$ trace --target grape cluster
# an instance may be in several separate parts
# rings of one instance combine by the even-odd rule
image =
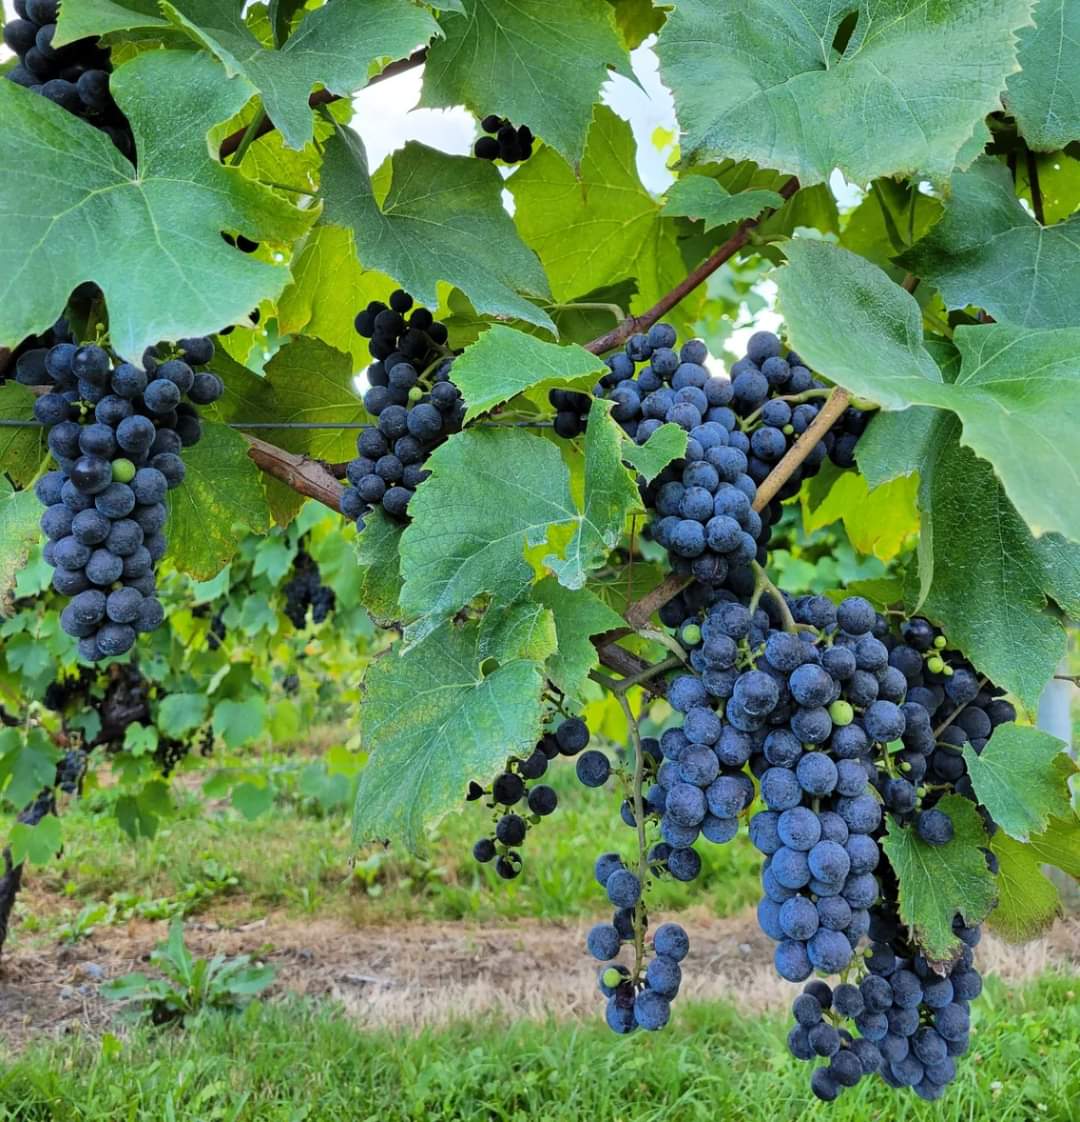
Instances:
[[[517,128],[505,118],[493,114],[482,118],[481,127],[486,135],[479,138],[474,144],[474,155],[479,158],[492,161],[499,159],[507,165],[522,162],[532,156],[534,137],[528,126],[523,125]]]
[[[3,26],[3,41],[18,57],[18,63],[3,76],[9,80],[47,98],[64,109],[88,121],[106,133],[121,152],[130,157],[135,151],[130,129],[111,96],[109,86],[109,56],[107,50],[99,47],[95,38],[82,39],[60,47],[54,47],[60,0],[15,0],[16,17]]]
[[[461,430],[466,406],[450,377],[453,356],[446,346],[448,331],[426,308],[413,308],[413,298],[400,289],[392,294],[388,305],[376,300],[356,316],[356,330],[370,340],[369,349],[374,361],[366,371],[370,387],[364,394],[365,409],[377,419],[377,425],[363,430],[357,440],[358,456],[347,465],[348,484],[341,498],[341,511],[363,530],[365,514],[378,505],[394,519],[404,520],[415,488],[429,476],[423,465],[431,452],[451,434]]]
[[[323,584],[318,565],[306,551],[301,548],[295,559],[291,578],[284,586],[286,602],[285,613],[295,627],[301,629],[306,626],[308,609],[311,608],[312,619],[315,624],[322,623],[334,609],[337,599],[332,588]]]
[[[486,798],[493,813],[494,826],[493,833],[478,840],[473,848],[473,856],[480,863],[493,862],[497,875],[506,880],[517,878],[524,864],[519,850],[529,830],[554,811],[558,804],[557,793],[551,786],[534,782],[544,776],[551,761],[561,755],[572,757],[583,751],[589,740],[589,729],[581,718],[566,718],[555,730],[544,735],[535,749],[527,758],[512,757],[487,789],[474,781],[470,785],[466,800],[475,801]],[[520,814],[511,809],[524,802],[528,812]]]
[[[184,481],[183,448],[197,443],[202,433],[197,406],[216,402],[224,388],[216,374],[194,372],[213,358],[214,348],[209,338],[182,339],[176,358],[152,347],[143,355],[141,368],[128,362],[114,364],[102,346],[65,343],[33,353],[33,369],[25,371],[30,383],[48,390],[34,401],[34,417],[48,429],[48,446],[59,466],[36,483],[36,493],[45,508],[40,525],[47,539],[44,556],[54,570],[52,584],[57,593],[70,598],[60,617],[64,632],[78,638],[80,655],[90,661],[121,655],[133,647],[137,633],[155,630],[165,617],[156,593],[155,566],[165,552],[166,493]]]

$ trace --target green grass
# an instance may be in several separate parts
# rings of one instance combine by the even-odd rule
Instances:
[[[993,983],[974,1008],[973,1053],[959,1063],[960,1075],[945,1101],[929,1105],[872,1079],[827,1106],[814,1102],[807,1091],[808,1068],[786,1056],[782,1018],[749,1019],[724,1006],[683,1006],[669,1029],[654,1036],[615,1037],[597,1020],[559,1024],[474,1022],[413,1036],[359,1031],[332,1011],[317,1012],[299,1002],[252,1008],[239,1018],[209,1020],[187,1032],[138,1029],[122,1045],[112,1038],[41,1045],[14,1061],[0,1077],[1,1122],[217,1122],[528,1122],[542,1118],[546,1122],[781,1122],[801,1115],[833,1122],[962,1122],[1080,1119],[1080,1009],[1075,1000],[1076,979],[1049,978],[1012,994]]]
[[[592,876],[593,861],[600,852],[618,848],[630,855],[633,837],[618,818],[618,800],[611,791],[587,791],[577,783],[569,766],[556,768],[550,781],[560,793],[560,808],[525,839],[525,873],[513,883],[499,881],[491,868],[479,866],[471,857],[472,844],[490,825],[490,812],[478,804],[465,804],[433,833],[428,855],[417,859],[400,850],[376,848],[357,854],[351,844],[347,809],[321,814],[310,801],[286,795],[261,817],[248,821],[229,806],[213,811],[198,794],[182,796],[177,816],[164,820],[155,838],[132,841],[120,828],[111,810],[112,793],[99,792],[63,811],[64,849],[59,857],[29,872],[27,900],[33,895],[37,908],[23,908],[13,934],[16,941],[38,934],[50,937],[83,906],[121,892],[145,899],[175,897],[204,880],[203,865],[212,860],[236,874],[240,883],[230,902],[220,897],[207,905],[217,917],[247,921],[275,908],[292,915],[346,916],[362,924],[413,919],[490,921],[592,915],[604,910],[603,896]],[[707,901],[719,915],[732,914],[756,900],[758,859],[745,837],[727,846],[702,846],[704,873],[692,886],[668,880],[656,892],[656,906],[670,911]],[[262,766],[281,770],[281,760],[267,759]],[[6,822],[0,818],[0,836],[6,832]]]

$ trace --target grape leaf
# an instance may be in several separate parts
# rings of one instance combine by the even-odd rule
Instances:
[[[312,114],[307,99],[317,84],[338,95],[348,95],[366,84],[371,65],[380,58],[401,58],[439,32],[438,25],[430,14],[410,0],[351,0],[347,4],[330,3],[308,13],[280,50],[266,50],[250,32],[243,18],[244,0],[162,0],[162,8],[190,35],[219,58],[231,76],[238,75],[247,80],[261,96],[264,109],[290,148],[301,149],[313,136]]]
[[[1024,27],[1019,34],[1019,60],[1022,70],[1009,78],[1005,101],[1029,147],[1038,151],[1055,151],[1080,137],[1080,9],[1073,0],[1037,0],[1033,13],[1035,27]]]
[[[0,727],[0,795],[19,812],[44,788],[54,786],[56,765],[61,755],[41,730],[32,729],[25,733],[22,729]]]
[[[677,179],[668,191],[662,214],[669,217],[683,216],[696,220],[703,219],[706,231],[722,225],[755,217],[767,208],[777,208],[784,203],[783,197],[771,190],[749,190],[732,194],[714,178],[695,175]]]
[[[914,404],[933,405],[954,411],[963,421],[963,442],[993,464],[1013,504],[1037,534],[1056,532],[1080,541],[1080,504],[1060,501],[1063,490],[1080,488],[1080,476],[1070,444],[1080,422],[1080,329],[1035,330],[1004,325],[960,326],[953,336],[962,361],[954,382],[946,383],[921,339],[921,314],[914,299],[875,266],[846,251],[822,242],[798,241],[788,244],[789,265],[779,273],[780,299],[793,347],[834,381],[893,410]],[[831,327],[843,322],[842,332]]]
[[[1046,829],[1050,817],[1069,814],[1070,803],[1068,776],[1059,766],[1062,761],[1069,763],[1066,744],[1037,728],[1010,723],[996,729],[980,755],[968,743],[962,752],[978,801],[989,811],[995,822],[1010,836],[1022,842]]]
[[[608,372],[604,362],[576,344],[562,346],[544,341],[502,325],[494,325],[456,359],[453,368],[453,379],[467,403],[466,422],[532,387],[540,386],[545,389],[575,383],[575,388],[588,390],[598,375]]]
[[[420,304],[437,307],[437,283],[442,280],[461,289],[481,313],[518,318],[553,331],[554,326],[547,314],[516,294],[520,291],[542,299],[549,291],[541,266],[519,238],[501,203],[502,178],[487,161],[446,155],[412,142],[392,157],[390,187],[381,205],[377,202],[362,141],[357,135],[340,127],[326,145],[320,192],[325,204],[324,222],[351,229],[360,263],[395,278]]]
[[[0,426],[0,474],[6,474],[16,483],[25,486],[36,476],[45,457],[49,455],[44,429],[34,425],[28,427]],[[33,421],[34,396],[30,390],[14,381],[0,385],[0,419],[16,421]]]
[[[359,601],[380,625],[389,626],[401,617],[398,601],[401,588],[400,565],[400,544],[404,526],[383,513],[381,507],[365,517],[365,527],[356,539],[356,563],[362,577],[358,595]]]
[[[54,814],[47,814],[34,825],[17,822],[12,827],[9,838],[12,862],[17,865],[25,861],[37,864],[44,864],[51,860],[61,849],[62,841],[62,830],[59,818]]]
[[[601,563],[618,543],[630,512],[645,512],[635,478],[622,464],[623,432],[611,416],[612,402],[594,398],[590,411],[585,441],[584,508],[569,544],[561,557],[550,553],[543,560],[564,586],[576,590],[584,585],[588,571]]]
[[[524,124],[572,163],[581,158],[593,108],[610,64],[630,74],[628,55],[616,32],[612,10],[605,0],[580,0],[572,5],[553,5],[547,0],[465,0],[463,14],[448,14],[439,19],[446,39],[432,43],[426,64],[421,105],[439,107],[465,105],[479,117],[495,113],[518,125]]]
[[[218,702],[214,708],[212,723],[214,734],[222,739],[227,747],[235,749],[260,737],[265,731],[267,715],[267,708],[265,699],[259,696],[252,696],[242,701],[224,699]]]
[[[208,698],[203,694],[178,692],[170,694],[160,702],[156,716],[156,722],[160,732],[169,737],[181,738],[203,724],[208,714],[209,708]]]
[[[920,609],[941,624],[949,638],[991,681],[1012,691],[1027,707],[1033,707],[1065,651],[1065,634],[1058,618],[1047,609],[1051,601],[1073,616],[1080,612],[1080,548],[1050,534],[1035,540],[1004,493],[990,465],[959,444],[959,421],[940,410],[918,408],[877,417],[860,440],[857,455],[860,468],[873,486],[905,474],[920,472],[919,503],[922,525],[919,555]]]
[[[665,84],[672,90],[683,135],[682,154],[695,162],[727,156],[794,173],[806,184],[824,182],[835,167],[860,184],[878,176],[921,173],[940,183],[949,177],[974,132],[984,139],[983,117],[997,109],[1007,77],[1017,69],[1015,31],[1030,21],[1026,0],[959,0],[946,4],[928,4],[920,0],[864,0],[839,6],[830,0],[768,0],[751,6],[736,0],[681,0],[661,31],[657,50]],[[831,46],[843,20],[854,10],[858,18],[842,55]]]
[[[243,782],[236,785],[231,791],[231,802],[234,808],[246,819],[250,821],[254,820],[270,810],[273,805],[275,793],[273,787],[266,783],[258,784],[250,782]]]
[[[986,833],[974,804],[959,796],[950,795],[941,799],[936,806],[953,820],[954,837],[943,846],[931,846],[920,839],[912,826],[901,826],[890,815],[887,832],[880,842],[899,881],[899,914],[927,958],[936,962],[950,962],[962,945],[952,929],[953,917],[959,913],[968,926],[978,925],[996,904],[994,878],[987,867],[981,848],[987,845]]]
[[[248,445],[240,434],[224,425],[209,423],[203,426],[203,436],[198,445],[184,450],[185,482],[168,496],[169,515],[166,531],[170,542],[169,557],[178,569],[200,579],[206,579],[217,573],[236,553],[243,538],[243,529],[259,535],[269,530],[268,510],[260,473],[247,454]]]
[[[536,251],[546,271],[556,301],[567,302],[629,277],[637,280],[637,292],[631,305],[632,311],[644,311],[686,274],[677,243],[675,222],[662,219],[660,205],[641,184],[636,167],[636,148],[630,126],[605,106],[597,106],[579,170],[548,148],[535,153],[507,182],[516,204],[515,221],[524,241]]]
[[[482,665],[489,659],[499,662],[506,650],[513,650],[516,657],[543,663],[556,651],[557,641],[554,616],[543,604],[526,597],[503,609],[494,609],[485,613],[480,622],[477,652]]]
[[[632,464],[636,471],[648,482],[655,478],[669,463],[685,455],[688,437],[687,431],[670,422],[666,422],[652,433],[644,445],[639,445],[624,435],[621,451],[622,459]]]
[[[859,552],[887,560],[894,558],[902,551],[909,537],[919,532],[920,520],[916,504],[917,480],[912,476],[902,475],[870,491],[866,478],[855,472],[838,470],[827,466],[802,489],[801,498],[804,531],[808,534],[841,520],[851,542]]]
[[[219,65],[205,54],[153,50],[135,58],[112,73],[111,90],[132,126],[139,155],[137,170],[116,150],[106,135],[44,98],[10,82],[0,83],[0,162],[6,170],[0,185],[0,224],[6,232],[0,248],[0,345],[9,345],[52,324],[76,284],[92,280],[103,289],[109,307],[111,345],[122,357],[137,358],[153,342],[211,333],[246,316],[263,299],[276,297],[289,278],[286,266],[266,263],[228,246],[219,235],[222,229],[238,231],[258,241],[283,243],[303,232],[312,217],[282,201],[276,194],[209,158],[206,138],[211,127],[237,113],[253,92],[242,79],[228,79]]]
[[[2,615],[8,592],[17,574],[25,564],[31,547],[39,537],[39,525],[42,509],[33,491],[16,491],[6,477],[0,472],[0,615]]]
[[[61,5],[56,32],[53,43],[54,47],[60,47],[84,38],[96,37],[119,31],[152,29],[163,31],[170,27],[168,20],[158,14],[160,9],[157,0],[78,0]]]
[[[480,655],[480,626],[474,623],[459,627],[447,622],[409,649],[374,660],[367,672],[361,715],[361,738],[371,756],[359,779],[353,819],[353,840],[358,844],[375,840],[400,841],[414,852],[423,846],[425,829],[462,804],[470,780],[488,782],[502,768],[509,755],[527,756],[534,750],[542,728],[544,679],[540,662],[521,657],[513,645],[497,646]]]
[[[616,22],[621,36],[627,47],[631,49],[638,47],[648,36],[658,31],[664,22],[665,14],[661,9],[653,6],[652,0],[606,0],[614,9]]]
[[[900,265],[939,288],[948,309],[974,305],[984,309],[998,322],[1030,327],[1070,327],[1080,322],[1080,293],[1074,285],[1062,284],[1062,278],[1080,273],[1080,216],[1043,228],[1018,202],[1007,167],[988,157],[977,161],[968,171],[955,173],[942,218],[921,241],[897,260]]]
[[[625,626],[625,620],[587,588],[572,590],[566,588],[553,578],[546,578],[533,587],[531,594],[536,601],[549,609],[553,615],[557,637],[557,649],[549,656],[545,670],[547,677],[572,700],[580,700],[590,672],[599,666],[599,655],[590,637]]]
[[[1075,879],[1080,879],[1080,818],[1070,812],[1066,817],[1052,819],[1046,830],[1025,844],[1011,838],[1000,829],[990,841],[990,848],[999,860],[998,888],[1000,900],[989,921],[992,928],[1010,941],[1026,941],[1048,926],[1061,911],[1058,889],[1044,874],[1044,865],[1057,867]]]

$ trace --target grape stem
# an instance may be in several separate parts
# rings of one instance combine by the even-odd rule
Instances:
[[[790,395],[780,396],[771,400],[779,400],[791,404],[798,404],[821,398],[827,398],[831,392],[831,388],[812,388],[801,393]],[[744,431],[760,418],[763,409],[763,405],[743,419],[739,421],[740,429]]]
[[[624,615],[632,630],[636,631],[647,625],[651,616],[691,583],[692,577],[683,576],[672,572],[662,582],[641,598],[629,605]]]
[[[268,119],[264,108],[260,108],[244,131],[235,150],[231,155],[230,162],[234,167],[240,165],[254,140],[261,134],[260,130],[266,131],[264,127]]]
[[[969,703],[965,702],[964,704],[958,706],[937,726],[933,729],[932,734],[936,740],[940,735],[967,706]],[[987,676],[982,676],[979,680],[978,686],[980,690],[986,685],[989,680]]]
[[[653,679],[673,670],[681,669],[685,662],[679,657],[672,655],[657,663],[648,665],[635,672],[627,674],[617,681],[595,671],[590,676],[607,690],[616,695],[625,695],[633,686],[641,686],[651,690],[649,684]]]
[[[751,563],[754,574],[755,582],[749,609],[751,613],[755,611],[762,595],[767,591],[778,607],[782,621],[783,630],[790,633],[797,633],[799,629],[791,613],[787,603],[782,593],[768,576],[766,570],[756,560]]]
[[[638,847],[638,877],[642,894],[635,908],[634,917],[634,939],[635,959],[633,977],[635,984],[640,984],[644,962],[644,932],[645,910],[644,895],[648,871],[643,790],[644,772],[644,755],[642,747],[639,725],[624,691],[620,690],[615,695],[626,717],[635,753],[632,795]]]

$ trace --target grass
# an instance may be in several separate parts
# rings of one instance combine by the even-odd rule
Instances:
[[[973,1049],[945,1101],[930,1105],[869,1079],[828,1107],[808,1095],[808,1067],[788,1058],[783,1042],[787,1024],[780,1018],[747,1019],[732,1008],[717,1005],[680,1007],[672,1027],[654,1036],[615,1037],[596,1019],[584,1023],[476,1022],[411,1036],[358,1030],[336,1012],[294,1002],[252,1007],[240,1017],[208,1019],[186,1033],[138,1028],[126,1041],[81,1039],[39,1046],[13,1061],[0,1078],[0,1122],[218,1122],[515,1122],[542,1118],[547,1122],[702,1122],[794,1119],[801,1115],[838,1122],[1075,1120],[1080,1117],[1080,1009],[1075,1000],[1076,979],[1049,977],[1011,994],[993,982],[974,1008]]]
[[[359,924],[412,920],[512,921],[524,917],[553,919],[602,913],[605,900],[591,875],[595,855],[614,848],[630,854],[631,832],[619,821],[617,797],[610,791],[587,791],[575,781],[571,766],[556,767],[550,781],[560,794],[560,808],[525,839],[525,873],[513,883],[501,882],[490,867],[479,866],[471,857],[472,845],[489,824],[488,811],[478,804],[465,804],[432,834],[429,852],[421,859],[397,849],[356,852],[350,842],[349,808],[343,806],[326,813],[280,780],[283,767],[299,770],[310,761],[269,757],[261,761],[285,792],[268,813],[249,821],[227,805],[208,804],[197,792],[179,795],[177,816],[164,820],[155,838],[133,841],[121,830],[111,809],[112,791],[98,791],[63,812],[64,850],[60,856],[30,871],[11,946],[35,935],[51,938],[83,908],[117,894],[144,900],[167,900],[189,894],[206,883],[208,862],[234,873],[240,885],[206,903],[218,919],[245,922],[277,909],[291,915],[340,916]],[[692,886],[668,881],[656,892],[657,906],[670,911],[707,901],[718,915],[733,914],[756,900],[758,859],[745,837],[727,846],[702,846],[704,873]],[[0,818],[0,837],[8,824]]]

